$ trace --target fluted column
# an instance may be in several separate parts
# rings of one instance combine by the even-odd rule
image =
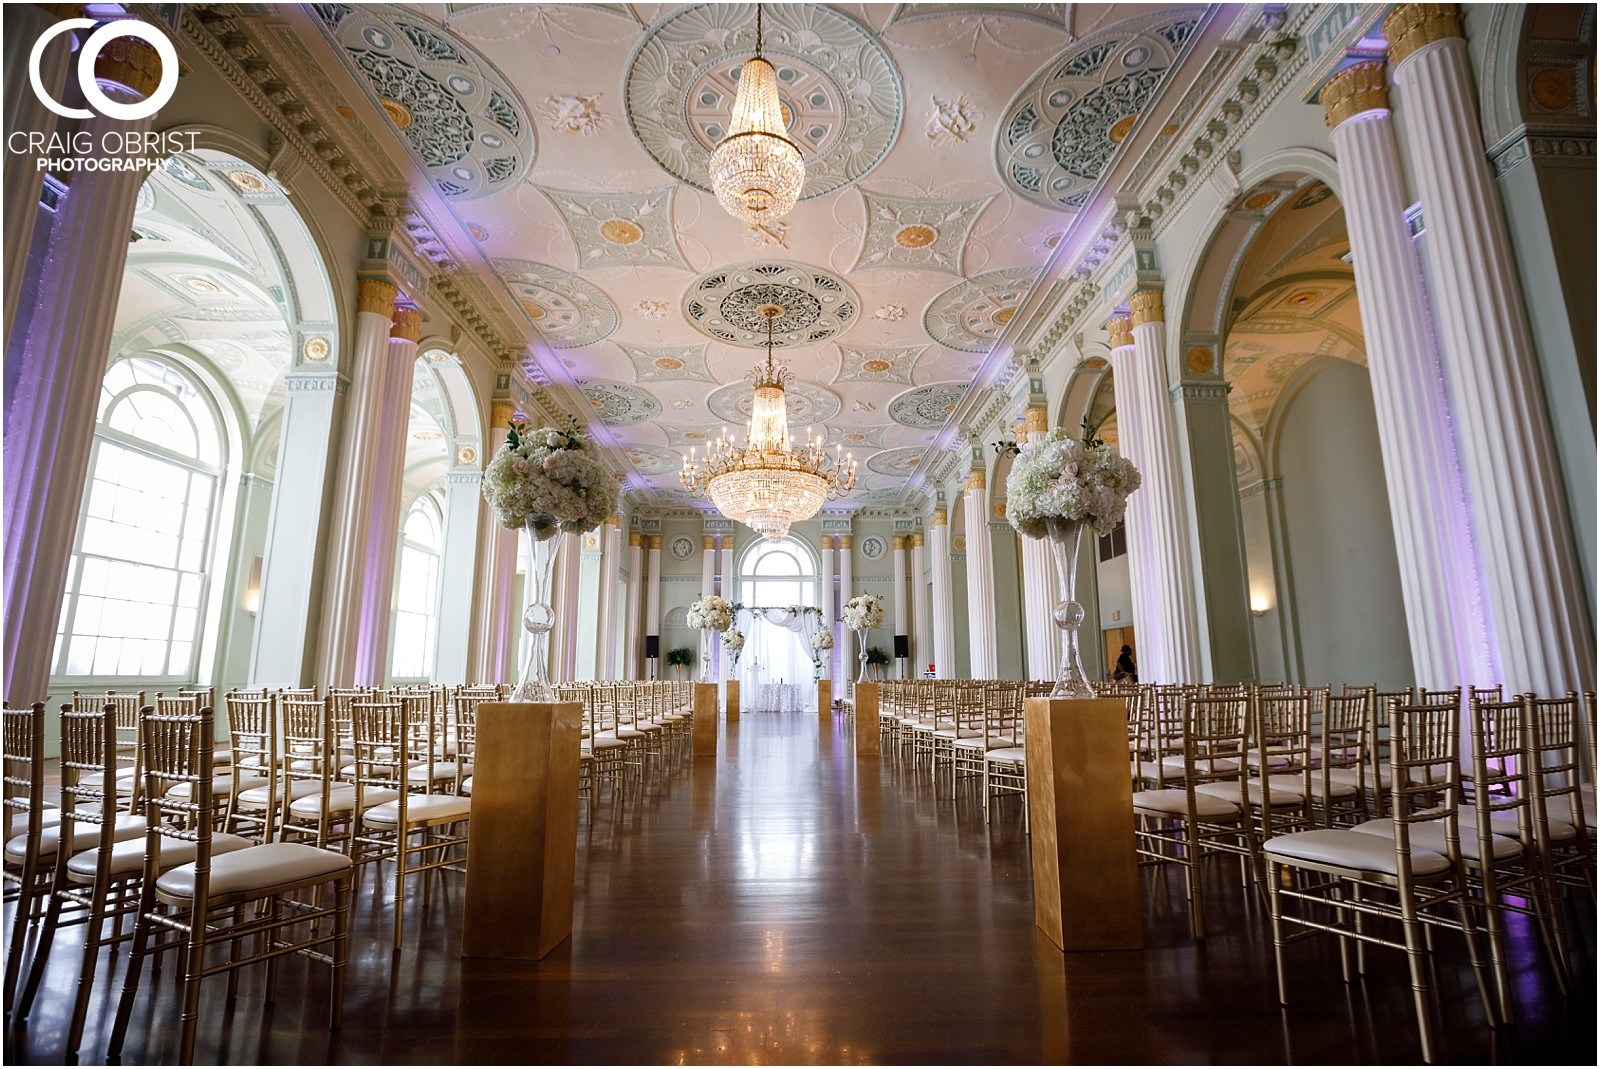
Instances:
[[[895,636],[904,636],[908,646],[911,627],[907,583],[908,549],[909,537],[904,535],[894,535],[893,540],[893,593],[894,603],[893,628]],[[909,656],[909,647],[907,659],[896,659],[897,678],[905,678]]]
[[[557,626],[552,633],[554,640],[550,645],[553,659],[551,679],[555,681],[573,681],[576,677],[582,579],[583,535],[567,532],[560,536],[564,539],[557,571],[558,593]]]
[[[36,167],[36,153],[7,151],[4,157],[3,207],[4,231],[4,317],[7,345],[17,322],[18,298],[24,283],[45,174]],[[29,65],[23,58],[36,39],[57,20],[38,4],[13,4],[4,6],[5,35],[20,46],[15,59],[4,67],[4,131],[36,133],[47,139],[57,130],[58,118],[30,88]],[[39,67],[40,83],[54,99],[61,100],[75,56],[65,34],[41,51]]]
[[[1055,597],[1054,567],[1047,540],[1022,537],[1021,541],[1022,599],[1026,637],[1027,678],[1034,680],[1053,680],[1058,667],[1059,638],[1053,619],[1052,609]],[[1035,406],[1027,409],[1024,426],[1025,441],[1042,439],[1049,427],[1046,408]],[[1089,621],[1097,631],[1099,621]]]
[[[956,677],[953,606],[950,579],[950,544],[947,512],[939,508],[932,515],[929,528],[929,551],[931,559],[934,663],[937,679],[949,679]]]
[[[1499,678],[1491,653],[1471,511],[1468,505],[1418,257],[1404,215],[1406,200],[1382,61],[1354,64],[1331,79],[1320,93],[1336,151],[1359,300],[1359,304],[1407,618],[1406,625],[1417,682],[1426,688],[1449,688],[1469,681]]]
[[[1195,587],[1189,538],[1190,529],[1178,440],[1168,391],[1163,300],[1160,289],[1138,290],[1130,300],[1134,347],[1133,360],[1125,362],[1129,375],[1117,374],[1119,435],[1124,427],[1124,388],[1130,385],[1141,456],[1142,488],[1131,497],[1143,498],[1129,527],[1130,573],[1137,565],[1142,581],[1135,584],[1136,604],[1149,615],[1136,621],[1141,649],[1141,678],[1170,683],[1201,682]],[[1147,639],[1153,630],[1160,634],[1158,647],[1152,652]],[[1144,531],[1135,530],[1135,523],[1142,523]]]
[[[1428,234],[1430,283],[1445,375],[1450,386],[1468,496],[1481,537],[1479,548],[1501,672],[1499,681],[1511,692],[1532,691],[1545,695],[1594,687],[1594,632],[1533,346],[1502,207],[1486,161],[1477,115],[1475,90],[1459,13],[1455,4],[1401,4],[1385,20],[1397,90],[1402,94],[1405,143]]]
[[[8,338],[4,466],[5,697],[23,706],[45,698],[70,557],[86,481],[101,385],[109,356],[137,196],[145,171],[76,171],[53,228],[38,287],[41,300],[25,331]],[[95,74],[112,100],[136,103],[156,87],[147,74],[156,54],[146,43],[128,38],[125,49],[102,51]],[[126,122],[94,114],[78,127],[99,147],[105,134],[142,134],[151,128],[151,118]],[[12,66],[27,64],[14,55]]]
[[[623,632],[623,666],[622,677],[628,679],[644,679],[642,669],[642,632],[641,607],[644,582],[643,537],[640,532],[630,531],[628,538],[625,613]]]
[[[373,468],[372,496],[363,534],[367,562],[354,602],[361,624],[356,639],[354,670],[356,683],[370,685],[383,684],[387,673],[391,616],[402,511],[403,484],[411,391],[421,326],[421,314],[413,307],[396,307],[384,362],[378,430],[364,441],[363,460]]]
[[[911,583],[912,613],[911,648],[912,678],[921,679],[934,654],[929,622],[929,605],[925,579],[928,555],[924,535],[920,530],[911,536]]]
[[[700,590],[702,596],[715,593],[717,552],[715,535],[702,535],[702,579]],[[712,678],[720,680],[720,646],[716,633],[702,630],[698,632],[699,638],[697,656],[702,658],[708,652],[711,656]]]
[[[723,597],[730,602],[737,601],[737,596],[734,556],[735,542],[734,534],[730,531],[717,536],[720,545],[719,558],[719,588]]]
[[[995,608],[992,551],[988,535],[986,478],[982,469],[973,469],[965,485],[964,500],[968,621],[971,677],[975,679],[991,679],[997,676],[997,654],[995,642]]]
[[[657,637],[658,653],[655,666],[649,665],[649,659],[645,659],[644,678],[660,678],[660,669],[666,650],[659,650],[660,628],[661,579],[661,535],[646,535],[647,575],[645,593],[645,637]]]
[[[853,536],[847,534],[836,537],[838,553],[840,614],[842,618],[843,604],[857,594],[853,584]],[[857,634],[841,623],[838,643],[841,667],[844,675],[838,678],[855,679],[857,675],[855,641]]]
[[[838,668],[840,621],[841,612],[835,586],[836,568],[835,541],[832,536],[824,535],[819,539],[821,564],[821,606],[823,614],[823,626],[833,635],[835,646],[827,652],[827,676],[831,679],[840,679]]]
[[[617,606],[622,594],[619,585],[621,543],[620,536],[620,516],[613,515],[607,518],[601,529],[601,556],[599,574],[600,594],[596,675],[599,679],[612,680],[617,678]]]

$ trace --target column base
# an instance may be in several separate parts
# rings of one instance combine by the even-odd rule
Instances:
[[[879,685],[875,683],[857,683],[854,689],[854,716],[855,752],[858,757],[878,757],[880,753],[879,714]]]
[[[692,756],[697,759],[716,756],[719,714],[717,687],[715,683],[695,683],[693,697]]]

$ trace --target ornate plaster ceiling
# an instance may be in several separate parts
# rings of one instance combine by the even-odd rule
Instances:
[[[330,83],[362,86],[393,137],[411,153],[480,264],[471,265],[523,328],[540,378],[584,395],[649,501],[676,503],[677,466],[666,458],[703,443],[749,408],[743,373],[761,357],[766,327],[754,309],[767,302],[784,309],[774,339],[795,372],[790,420],[854,451],[873,476],[844,506],[911,501],[921,452],[948,443],[954,417],[982,370],[994,373],[1052,256],[1147,117],[1172,109],[1163,98],[1201,27],[1204,9],[1090,4],[793,4],[766,7],[766,53],[777,68],[790,134],[804,151],[808,177],[801,204],[779,223],[753,228],[727,215],[707,191],[707,154],[724,132],[738,71],[754,45],[753,4],[657,5],[502,4],[316,5],[306,39],[319,34]]]

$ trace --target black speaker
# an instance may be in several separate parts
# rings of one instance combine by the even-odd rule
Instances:
[[[894,635],[894,658],[909,658],[909,637],[906,635]]]
[[[645,647],[645,657],[648,659],[655,659],[660,657],[660,637],[655,635],[646,635],[644,641]]]

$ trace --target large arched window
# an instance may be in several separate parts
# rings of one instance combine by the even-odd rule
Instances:
[[[737,600],[748,606],[765,608],[795,605],[813,606],[817,604],[817,567],[811,549],[797,539],[792,537],[776,542],[760,540],[747,550],[741,562],[740,587]]]
[[[207,392],[184,371],[156,357],[140,356],[114,362],[104,379],[85,492],[69,569],[53,667],[56,676],[145,678],[153,682],[196,679],[225,445],[218,415]]]
[[[442,538],[442,512],[434,495],[422,494],[415,499],[404,520],[397,569],[390,672],[392,679],[427,681],[433,672],[436,641]]]

